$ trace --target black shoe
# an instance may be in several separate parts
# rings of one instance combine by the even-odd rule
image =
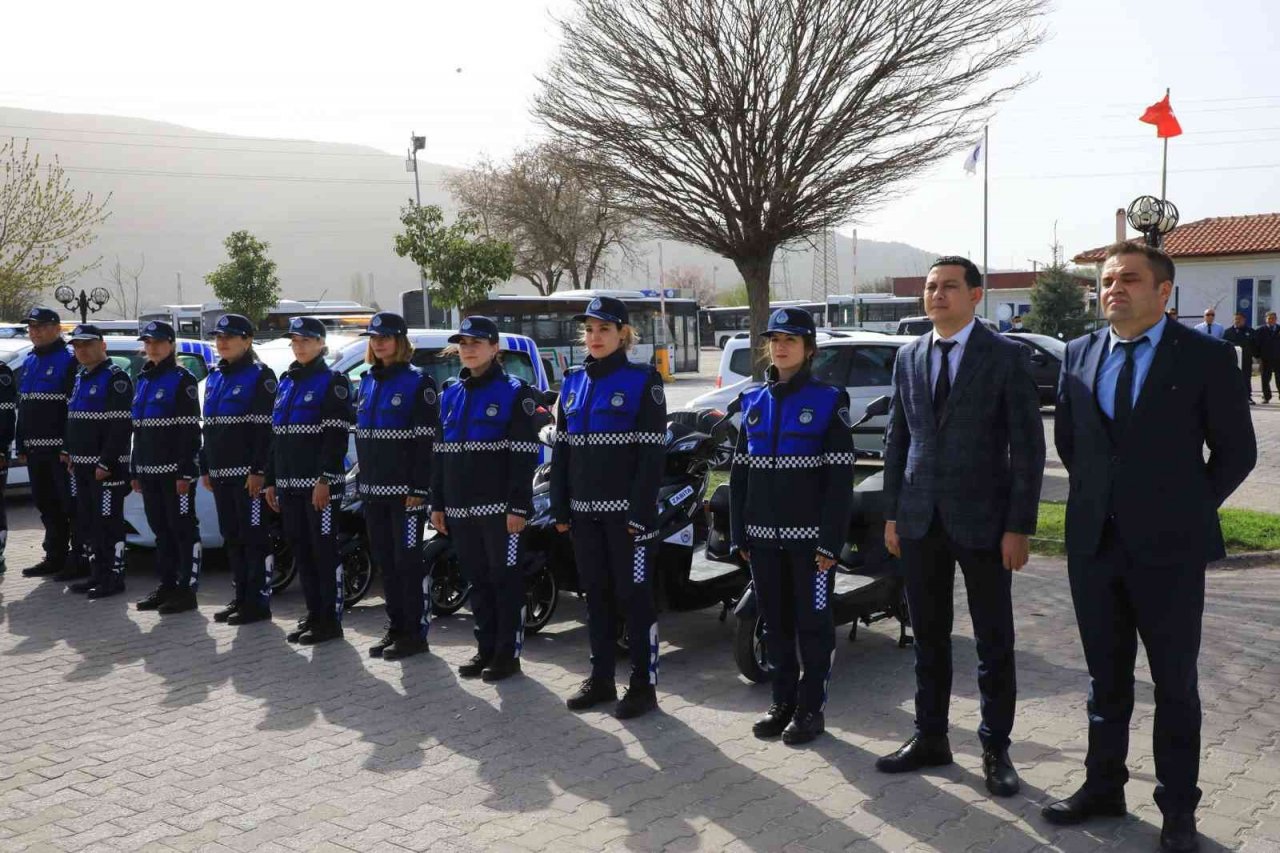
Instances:
[[[89,577],[90,573],[89,569],[78,561],[70,561],[57,573],[51,577],[56,582],[67,583]]]
[[[67,585],[67,590],[73,593],[82,594],[87,593],[92,587],[96,585],[95,581],[90,578]]]
[[[287,642],[292,643],[298,643],[303,635],[307,632],[312,619],[308,616],[299,620],[295,629],[286,635]]]
[[[27,568],[22,571],[22,577],[36,577],[53,576],[63,571],[64,563],[60,561],[55,562],[46,558],[35,565]]]
[[[503,680],[522,671],[520,659],[511,656],[496,657],[488,666],[483,669],[481,676],[482,680],[486,682],[494,682]]]
[[[1020,787],[1020,780],[1006,749],[984,750],[983,757],[983,766],[986,786],[989,792],[998,797],[1009,797],[1017,793]]]
[[[927,736],[915,734],[904,745],[892,754],[879,758],[876,762],[876,769],[885,773],[898,773],[914,771],[923,768],[949,765],[953,761],[948,739],[946,735]]]
[[[369,647],[368,653],[370,657],[377,658],[383,657],[384,651],[388,648],[393,645],[397,638],[397,632],[388,625],[382,637],[373,645]]]
[[[270,610],[256,607],[241,607],[226,618],[226,624],[233,626],[238,626],[250,624],[262,621],[268,621],[272,619],[272,614]]]
[[[652,684],[643,683],[630,685],[615,708],[614,716],[618,719],[623,720],[632,719],[643,715],[657,708],[656,690]]]
[[[1058,825],[1075,825],[1094,817],[1124,817],[1127,812],[1123,791],[1119,791],[1112,794],[1096,794],[1082,787],[1068,798],[1050,803],[1042,809],[1042,815],[1048,822]]]
[[[404,659],[422,653],[428,653],[430,649],[428,640],[415,634],[398,636],[390,646],[386,646],[381,657],[385,660],[392,661]]]
[[[163,603],[176,591],[174,588],[161,586],[142,599],[135,603],[136,609],[140,611],[158,610]]]
[[[817,736],[825,731],[825,721],[824,714],[820,711],[810,711],[798,709],[782,733],[782,743],[789,745],[800,745],[813,741]]]
[[[198,606],[196,593],[189,587],[183,587],[172,591],[157,608],[158,614],[169,615],[196,610]]]
[[[228,622],[230,617],[238,611],[240,607],[238,602],[232,601],[222,609],[214,613],[213,618],[215,622],[222,623]]]
[[[1161,849],[1170,853],[1191,853],[1200,849],[1194,814],[1182,814],[1165,816],[1160,838]]]
[[[795,713],[795,706],[790,704],[773,703],[765,714],[753,724],[752,731],[755,737],[763,739],[776,737],[780,735],[790,722]]]
[[[595,678],[587,678],[580,686],[579,690],[565,702],[570,711],[582,711],[590,709],[602,703],[616,701],[617,697],[616,685],[612,680],[608,681]]]
[[[86,593],[87,598],[93,600],[109,597],[124,592],[124,587],[123,583],[109,582],[96,584],[90,587]]]
[[[297,641],[303,645],[316,645],[330,640],[342,638],[344,634],[342,627],[336,620],[325,620],[324,622],[310,625]],[[384,659],[387,654],[384,650]]]
[[[6,571],[7,568],[4,557],[0,556],[0,575],[3,575]]]
[[[463,678],[472,678],[481,677],[485,668],[488,666],[491,656],[487,656],[481,653],[477,653],[466,663],[459,666],[458,669],[459,676]]]

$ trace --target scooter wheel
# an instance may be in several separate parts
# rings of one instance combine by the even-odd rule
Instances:
[[[291,584],[295,577],[297,569],[290,549],[283,536],[274,531],[270,536],[271,560],[269,567],[270,584],[273,595],[281,593]]]
[[[463,605],[469,595],[470,585],[462,576],[455,555],[451,552],[438,558],[427,568],[431,579],[430,592],[433,616],[447,616],[456,613]]]
[[[772,674],[767,658],[764,640],[765,629],[763,617],[757,614],[753,616],[739,617],[735,627],[734,650],[735,662],[741,674],[754,683],[766,683],[771,680]]]
[[[550,567],[544,565],[541,570],[527,580],[524,629],[527,634],[535,634],[548,624],[554,614],[558,601],[558,583]]]
[[[355,551],[343,558],[344,607],[350,609],[367,595],[372,585],[374,570],[367,553],[361,549]]]

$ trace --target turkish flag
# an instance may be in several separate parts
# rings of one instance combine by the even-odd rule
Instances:
[[[1156,125],[1158,138],[1169,138],[1181,135],[1182,129],[1171,107],[1169,95],[1167,94],[1162,100],[1148,107],[1140,118],[1142,122]]]

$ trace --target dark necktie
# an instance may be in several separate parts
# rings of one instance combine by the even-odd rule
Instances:
[[[1116,346],[1120,347],[1124,354],[1124,361],[1117,380],[1113,407],[1115,424],[1118,431],[1123,432],[1132,413],[1133,403],[1133,392],[1135,369],[1135,353],[1137,346],[1147,341],[1147,337],[1144,336],[1132,341],[1117,342]]]
[[[952,385],[950,375],[949,353],[956,345],[956,341],[938,341],[933,345],[940,353],[940,370],[934,393],[934,406],[935,418],[940,420],[950,395]]]

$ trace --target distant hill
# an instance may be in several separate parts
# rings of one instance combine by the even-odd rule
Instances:
[[[111,192],[111,218],[86,256],[104,258],[104,270],[118,256],[127,268],[144,258],[143,306],[179,301],[179,277],[182,302],[201,302],[212,297],[202,278],[226,258],[221,242],[232,230],[246,229],[270,243],[285,295],[292,298],[350,298],[356,278],[371,286],[382,307],[398,306],[398,293],[418,286],[416,269],[391,251],[399,210],[414,194],[413,178],[401,157],[363,146],[296,140],[265,140],[218,134],[154,121],[112,116],[62,114],[0,107],[0,135],[30,139],[31,150],[47,158],[57,155],[77,188],[103,196]],[[934,254],[903,244],[861,240],[857,247],[857,282],[878,282],[888,275],[922,275]],[[696,247],[663,239],[662,251],[665,268],[695,267],[725,290],[741,280],[731,262]],[[810,291],[814,252],[780,252],[773,271],[775,298],[806,298]],[[638,289],[658,279],[658,244],[651,241],[641,245],[636,265],[613,263],[601,286]],[[440,182],[452,169],[424,162],[419,162],[423,204],[437,204],[451,214],[456,207]],[[841,293],[854,288],[853,241],[837,234],[836,259]],[[499,289],[515,293],[532,289],[517,280]],[[87,287],[101,283],[102,270],[77,283]]]

